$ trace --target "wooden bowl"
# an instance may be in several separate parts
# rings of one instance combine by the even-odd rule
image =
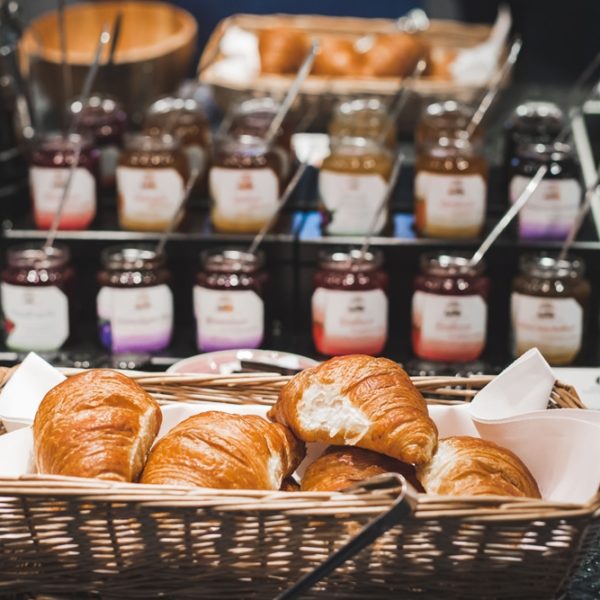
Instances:
[[[80,93],[87,70],[93,60],[100,33],[106,24],[112,27],[118,10],[122,12],[121,31],[112,67],[101,66],[93,91],[108,93],[120,99],[131,116],[143,111],[150,101],[157,96],[174,91],[187,72],[194,54],[197,34],[197,25],[193,16],[185,11],[162,2],[140,1],[123,1],[77,4],[66,8],[65,17],[68,62],[71,67],[73,86],[72,97]],[[53,11],[43,15],[33,21],[24,33],[21,43],[22,65],[25,74],[31,78],[33,86],[50,104],[54,112],[61,111],[65,103],[61,70],[61,56],[57,12]],[[107,61],[108,51],[106,47],[101,63]]]

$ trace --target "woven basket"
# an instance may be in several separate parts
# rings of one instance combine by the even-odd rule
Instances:
[[[155,597],[209,599],[273,598],[303,574],[319,565],[372,518],[388,508],[394,498],[389,492],[359,494],[205,490],[104,482],[84,479],[35,475],[17,478],[0,478],[0,593],[26,593],[76,597],[131,598]],[[306,598],[511,598],[546,599],[556,596],[565,585],[599,529],[600,498],[586,506],[527,499],[495,498],[444,498],[420,495],[416,511],[313,588]],[[266,375],[198,376],[139,374],[133,376],[161,402],[208,400],[218,403],[273,403],[287,377]],[[463,402],[492,378],[471,378],[414,378],[416,384],[431,402]],[[583,407],[571,388],[556,384],[550,401],[554,407]]]

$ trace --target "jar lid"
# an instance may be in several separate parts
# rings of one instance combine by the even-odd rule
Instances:
[[[90,135],[81,133],[72,133],[68,134],[58,131],[48,131],[50,132],[38,133],[36,140],[38,148],[46,152],[55,152],[75,151],[76,147],[81,144],[82,148],[86,148],[92,145],[92,139]]]
[[[546,163],[557,162],[574,159],[574,150],[570,144],[560,142],[548,143],[525,142],[517,145],[517,154],[526,158]]]
[[[373,270],[380,267],[383,262],[383,256],[381,251],[373,249],[369,249],[363,254],[359,248],[352,248],[350,249],[344,249],[322,250],[319,254],[319,264],[321,268],[329,270],[340,271],[356,271],[360,272]]]
[[[218,249],[205,251],[201,253],[200,257],[203,267],[209,271],[227,273],[252,273],[258,271],[264,265],[264,254],[260,251],[253,253],[235,249]]]
[[[366,98],[355,98],[357,99],[343,101],[336,105],[334,112],[336,115],[340,115],[344,117],[349,117],[361,112],[381,113],[385,116],[387,116],[388,108],[380,99],[373,97],[368,97]]]
[[[233,111],[238,114],[244,114],[265,112],[266,113],[277,113],[281,104],[271,97],[257,97],[243,100],[234,107]]]
[[[375,139],[361,136],[352,136],[343,135],[339,136],[334,136],[330,139],[330,143],[332,152],[343,154],[360,155],[370,153],[390,155],[389,151],[384,144]]]
[[[564,121],[564,113],[556,103],[544,101],[528,101],[521,104],[516,107],[513,114],[515,118],[520,120],[537,119],[548,119],[558,121]]]
[[[188,98],[165,96],[153,102],[147,110],[147,115],[150,116],[166,114],[172,112],[182,112],[202,114],[202,109],[199,103],[194,98]]]
[[[120,120],[125,120],[125,114],[121,104],[114,97],[103,94],[94,94],[87,99],[84,104],[79,98],[72,101],[68,108],[71,113],[76,115],[81,114],[80,120],[84,120],[87,115],[96,119],[100,117],[105,117],[116,118]]]
[[[459,116],[471,117],[472,111],[468,105],[451,100],[449,100],[442,102],[437,102],[429,104],[425,109],[425,117],[437,117],[455,114]]]
[[[265,154],[269,151],[269,146],[264,138],[246,133],[237,133],[233,131],[220,136],[216,140],[216,144],[218,151],[225,153],[235,154],[237,153],[251,155],[260,155]]]
[[[582,276],[585,271],[585,264],[580,258],[572,256],[559,260],[557,255],[542,253],[535,253],[533,254],[526,254],[521,257],[519,261],[520,271],[525,274],[544,279],[553,279],[572,278]]]
[[[153,135],[147,133],[138,132],[134,133],[129,133],[125,135],[125,147],[129,150],[151,152],[175,151],[180,148],[180,143],[178,139],[172,135],[166,134]]]
[[[455,252],[441,252],[439,253],[432,253],[423,255],[420,260],[421,266],[421,270],[426,273],[443,277],[457,277],[461,276],[472,277],[483,274],[485,267],[484,260],[474,265],[470,264],[471,255],[465,253]]]
[[[104,267],[110,270],[151,270],[163,266],[166,260],[165,253],[157,253],[154,247],[150,246],[125,246],[112,246],[103,250],[101,254],[101,260]]]
[[[68,263],[70,259],[70,253],[68,248],[63,245],[56,245],[46,248],[40,246],[34,243],[26,243],[12,246],[7,249],[7,262],[9,266],[21,268],[47,269],[58,268]]]

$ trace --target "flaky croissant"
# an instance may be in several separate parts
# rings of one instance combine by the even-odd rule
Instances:
[[[178,485],[228,489],[279,490],[284,479],[294,471],[304,457],[305,451],[304,445],[285,427],[254,415],[238,415],[215,411],[210,411],[193,416],[180,423],[156,444],[149,455],[140,483]]]
[[[91,370],[69,378],[49,391],[38,408],[33,424],[34,452],[37,471],[42,473],[94,478],[126,482],[136,482],[144,466],[147,454],[159,430],[162,418],[159,406],[147,392],[131,379],[117,372],[106,370]]]
[[[463,496],[492,495],[541,498],[536,481],[526,466],[513,452],[494,443],[478,438],[466,436],[454,436],[439,441],[437,450],[430,462],[417,468],[417,476],[427,493],[442,495]]]
[[[289,427],[297,437],[307,442],[321,442],[336,445],[348,445],[361,447],[381,453],[406,463],[422,464],[430,460],[437,443],[437,428],[428,415],[426,403],[405,372],[393,361],[361,355],[349,355],[334,358],[302,372],[292,378],[281,391],[277,402],[268,414],[270,418]]]

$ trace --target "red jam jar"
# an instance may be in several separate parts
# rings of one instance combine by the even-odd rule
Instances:
[[[201,269],[198,274],[194,288],[194,309],[197,326],[197,345],[199,350],[204,352],[231,349],[258,348],[263,343],[265,327],[265,314],[264,295],[267,276],[263,270],[264,258],[262,253],[252,253],[231,249],[204,251],[201,256]]]
[[[95,218],[97,202],[96,195],[96,178],[99,156],[98,150],[94,148],[90,138],[76,134],[66,135],[59,133],[46,133],[38,138],[31,154],[30,179],[30,186],[35,224],[38,229],[50,229],[63,195],[71,166],[75,159],[78,148],[82,147],[59,224],[59,229],[68,230],[86,229]]]
[[[315,289],[312,298],[312,328],[314,345],[319,353],[330,356],[356,353],[381,354],[386,343],[388,332],[388,300],[386,292],[388,285],[388,277],[381,268],[382,262],[382,253],[376,250],[370,250],[363,255],[359,249],[345,250],[322,251],[319,258],[319,269],[315,275],[314,282]]]
[[[6,347],[15,351],[51,352],[60,349],[70,336],[72,319],[71,315],[72,303],[70,299],[73,289],[74,272],[69,263],[70,257],[68,249],[63,246],[54,246],[45,250],[38,245],[24,244],[7,248],[7,263],[2,275],[0,292]]]
[[[489,280],[484,275],[485,266],[481,262],[475,266],[470,266],[468,256],[457,253],[425,254],[421,260],[421,272],[415,280],[415,290],[412,303],[412,333],[413,351],[420,359],[451,362],[467,362],[477,360],[481,355],[486,344],[487,321],[487,301],[489,290]]]

